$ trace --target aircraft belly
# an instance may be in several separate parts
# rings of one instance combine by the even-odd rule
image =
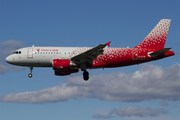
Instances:
[[[22,57],[20,62],[19,63],[20,66],[24,66],[39,67],[51,67],[52,65],[51,60],[49,58],[45,57],[44,58],[39,56],[35,56],[37,57],[30,58]]]
[[[105,61],[103,61],[107,64],[106,67],[119,67],[126,66],[130,65],[135,64],[135,61],[132,61],[132,59],[131,55],[125,55],[127,56],[120,55],[122,56],[118,56],[115,58],[116,57],[108,59]]]
[[[35,67],[51,67],[52,66],[51,59],[46,56],[42,56],[40,57],[36,57],[33,62]]]

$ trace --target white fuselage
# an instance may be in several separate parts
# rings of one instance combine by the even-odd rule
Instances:
[[[28,47],[20,49],[19,49],[11,55],[6,58],[6,61],[11,64],[20,66],[37,67],[52,67],[52,63],[53,59],[70,59],[70,58],[83,52],[90,49],[91,48],[85,47],[51,47]]]

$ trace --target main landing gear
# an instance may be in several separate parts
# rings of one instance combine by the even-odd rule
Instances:
[[[84,71],[83,74],[83,78],[86,82],[89,78],[89,74],[86,70],[86,62],[85,62],[80,65],[82,69],[80,70]]]
[[[28,76],[30,79],[32,77],[32,73],[33,67],[30,67],[30,74],[29,72]]]
[[[84,70],[83,74],[83,78],[86,82],[89,78],[89,73],[85,70]]]

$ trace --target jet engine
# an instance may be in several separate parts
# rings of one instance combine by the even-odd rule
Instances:
[[[72,73],[78,72],[80,70],[76,69],[72,69],[71,67],[76,66],[73,62],[72,64],[72,61],[68,59],[54,59],[52,64],[53,68],[55,71],[55,75],[61,76],[70,75]]]

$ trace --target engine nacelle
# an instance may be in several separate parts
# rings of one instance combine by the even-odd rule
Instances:
[[[61,71],[55,70],[55,75],[60,76],[70,75],[71,73],[70,68],[69,70],[63,71]]]
[[[73,63],[72,62],[72,61],[68,59],[54,59],[52,63],[53,68],[55,71],[55,75],[61,76],[70,75],[72,73],[78,72],[79,70],[78,69],[74,69],[70,67],[77,66]]]
[[[80,71],[77,69],[68,69],[70,70],[58,71],[60,70],[55,70],[55,75],[60,76],[70,75],[71,73],[75,73]]]
[[[54,59],[52,65],[53,63],[53,69],[56,70],[60,71],[63,70],[61,71],[70,70],[70,60],[68,59]]]

